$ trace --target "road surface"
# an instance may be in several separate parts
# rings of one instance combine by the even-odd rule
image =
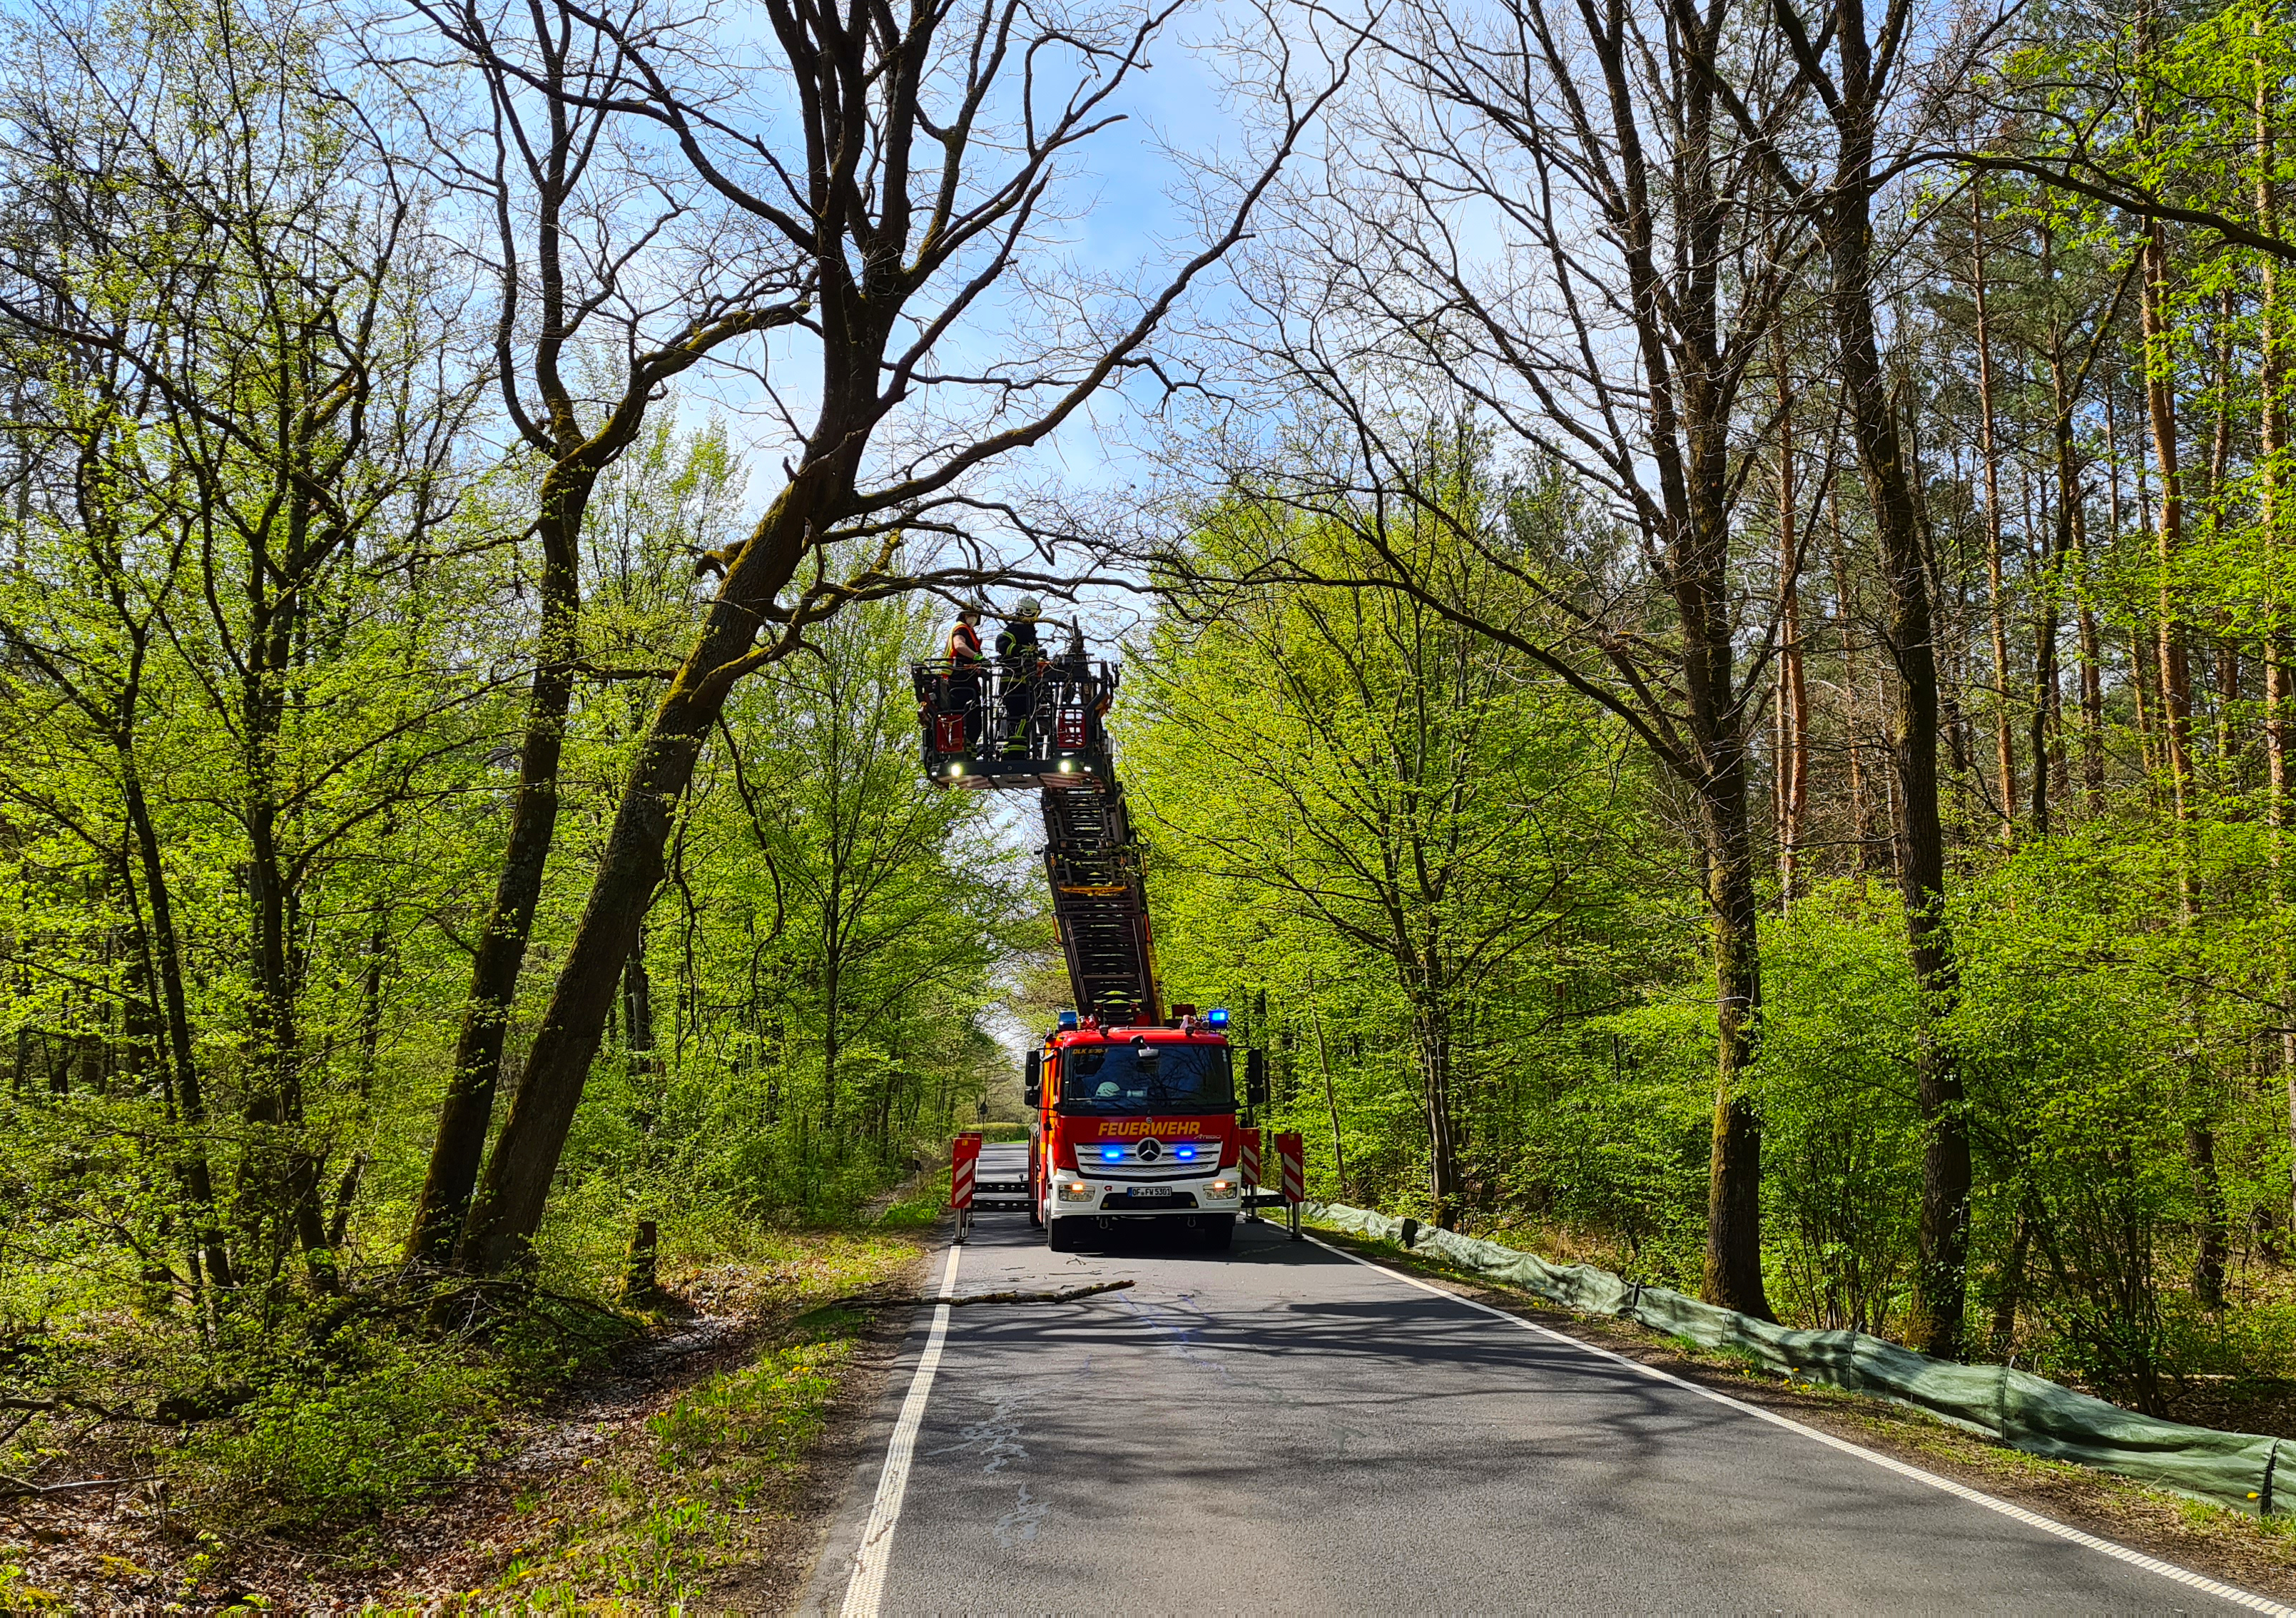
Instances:
[[[1486,1312],[1264,1224],[1242,1224],[1227,1254],[1133,1241],[1076,1254],[1051,1254],[1021,1214],[983,1214],[957,1255],[953,1294],[1133,1279],[1136,1287],[1073,1304],[923,1310],[892,1380],[867,1468],[855,1476],[806,1599],[808,1610],[846,1614],[1125,1613],[2224,1612],[2273,1605],[2109,1554],[1677,1384]],[[914,1416],[905,1486],[884,1488],[889,1442],[898,1459],[903,1410]],[[947,1323],[928,1387],[914,1377],[936,1313]],[[875,1509],[874,1566],[860,1553]]]

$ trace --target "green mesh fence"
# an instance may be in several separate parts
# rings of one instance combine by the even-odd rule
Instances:
[[[1776,1373],[1900,1401],[2025,1452],[2086,1465],[2163,1485],[2200,1499],[2251,1510],[2272,1511],[2278,1438],[2207,1429],[2148,1418],[2023,1372],[1993,1365],[1965,1366],[1934,1359],[1862,1333],[1789,1329],[1585,1264],[1555,1266],[1532,1254],[1345,1205],[1306,1203],[1306,1217],[1334,1229],[1435,1254],[1463,1271],[1514,1286],[1578,1312],[1626,1319],[1703,1346],[1742,1352]]]

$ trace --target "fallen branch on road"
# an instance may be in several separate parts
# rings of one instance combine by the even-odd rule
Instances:
[[[842,1307],[884,1307],[915,1304],[947,1304],[953,1307],[983,1303],[1067,1303],[1105,1293],[1132,1288],[1136,1283],[1130,1279],[1053,1291],[1005,1291],[953,1296],[929,1296],[914,1294],[862,1294],[837,1299],[806,1312],[810,1314]]]
[[[1131,1279],[1054,1291],[1023,1292],[1009,1291],[933,1299],[934,1303],[946,1303],[952,1306],[994,1303],[1065,1303],[1100,1294],[1131,1288],[1136,1284]]]

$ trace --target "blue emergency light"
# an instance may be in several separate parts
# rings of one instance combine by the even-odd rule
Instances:
[[[1107,1145],[1101,1148],[1101,1158],[1106,1162],[1117,1162],[1121,1160],[1124,1155],[1121,1146]]]
[[[1181,1160],[1193,1160],[1196,1154],[1196,1148],[1193,1146],[1185,1145],[1177,1148],[1173,1156]]]
[[[1057,1026],[1060,1032],[1072,1032],[1077,1030],[1079,1025],[1078,1011],[1072,1009],[1065,1009],[1058,1012]]]
[[[1205,1019],[1208,1026],[1215,1029],[1226,1027],[1229,1020],[1229,1013],[1226,1009],[1215,1008],[1207,1012]]]

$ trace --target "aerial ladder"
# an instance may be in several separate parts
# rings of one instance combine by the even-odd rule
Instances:
[[[1123,791],[1115,772],[1104,721],[1120,677],[1119,666],[1086,658],[1075,639],[1060,657],[1031,649],[1025,666],[994,658],[964,667],[946,658],[917,662],[911,669],[923,723],[923,765],[933,785],[954,789],[1037,791],[1046,842],[1044,855],[1057,930],[1078,1014],[1104,1026],[1160,1024],[1165,1016],[1157,982],[1139,844],[1130,827]],[[1006,692],[1025,688],[1029,700],[1007,721]]]
[[[952,1155],[951,1195],[962,1240],[974,1204],[1024,1207],[1056,1252],[1126,1224],[1147,1222],[1225,1249],[1238,1218],[1264,1205],[1288,1205],[1295,1241],[1304,1180],[1299,1135],[1278,1135],[1283,1191],[1259,1193],[1260,1136],[1249,1114],[1267,1098],[1265,1052],[1247,1051],[1242,1091],[1235,1086],[1226,1011],[1163,1004],[1157,980],[1141,854],[1114,768],[1105,720],[1120,676],[1116,664],[1089,659],[1075,633],[1062,656],[1031,647],[1018,659],[931,660],[913,665],[928,778],[941,789],[1037,791],[1046,835],[1045,866],[1074,1002],[1029,1054],[1023,1091],[1031,1129],[1024,1164],[1016,1148],[986,1147],[978,1134],[960,1138]]]

